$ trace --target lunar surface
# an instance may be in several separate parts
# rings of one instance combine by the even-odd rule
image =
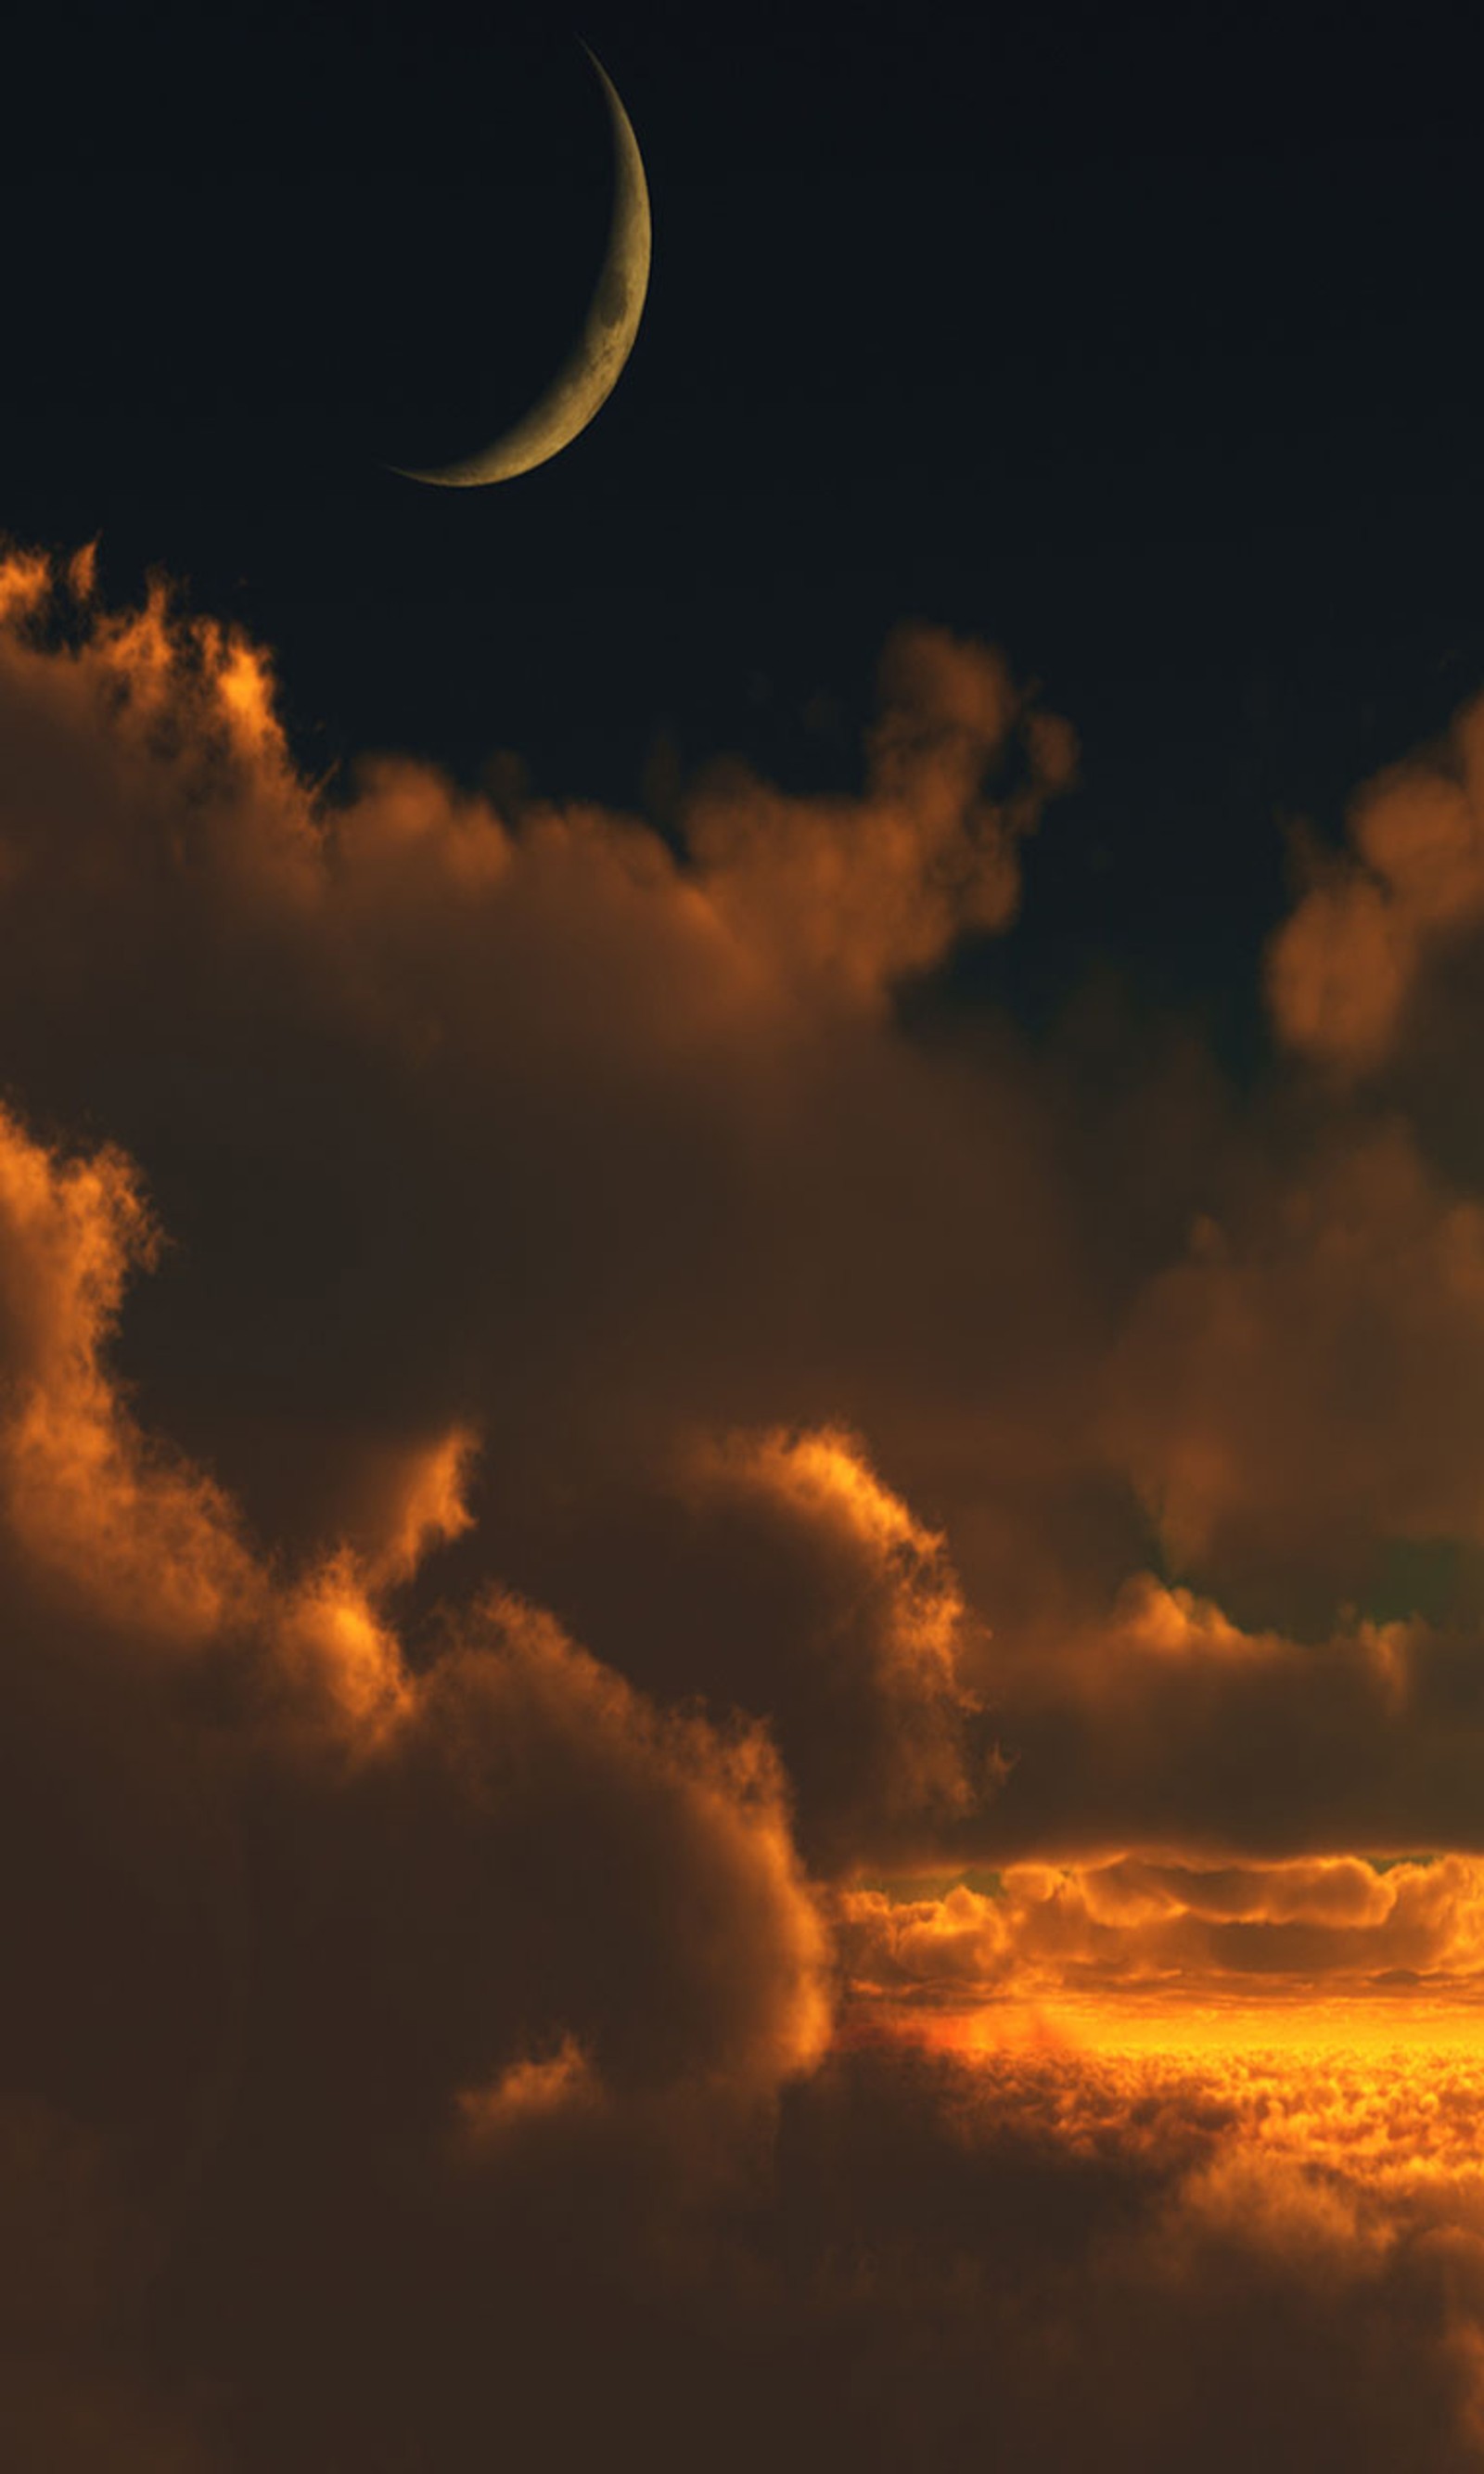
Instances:
[[[647,187],[639,147],[624,107],[601,63],[590,50],[588,54],[604,91],[611,119],[615,158],[615,196],[607,251],[583,327],[572,352],[548,387],[527,413],[491,445],[466,458],[433,469],[392,468],[413,480],[444,487],[474,487],[510,479],[552,458],[586,427],[611,394],[632,349],[644,309],[650,269],[651,223]]]

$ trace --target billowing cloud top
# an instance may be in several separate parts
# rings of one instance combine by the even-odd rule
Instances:
[[[1350,853],[1319,868],[1262,958],[1277,1060],[1263,1088],[1238,1099],[1184,1031],[1142,1048],[1127,1024],[1033,1048],[1004,1024],[910,1029],[898,997],[969,935],[1013,931],[1022,843],[1075,771],[1075,741],[987,649],[917,625],[888,644],[858,791],[801,798],[731,764],[689,786],[675,839],[585,804],[497,808],[410,760],[379,755],[339,787],[306,781],[278,721],[269,656],[156,589],[142,613],[102,607],[92,557],[0,565],[0,1820],[8,1998],[0,2090],[0,2432],[16,2465],[214,2474],[581,2462],[617,2436],[657,2463],[931,2465],[971,2444],[1010,2463],[1462,2468],[1484,2443],[1484,2305],[1470,2041],[1483,1993],[1484,1166],[1469,1103],[1478,717],[1357,803]]]

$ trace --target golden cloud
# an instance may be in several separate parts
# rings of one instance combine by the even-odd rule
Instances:
[[[1163,1995],[1172,2010],[1236,1993],[1303,2003],[1334,1994],[1445,1991],[1464,2004],[1484,2002],[1484,1866],[1477,1857],[1450,1856],[1424,1862],[1394,1861],[1381,1870],[1351,1856],[1255,1865],[1207,1866],[1139,1856],[1083,1866],[1009,1865],[992,1893],[959,1884],[942,1896],[913,1900],[864,1888],[839,1894],[844,1963],[864,1995],[976,2008],[995,1999],[1053,2002],[1058,1995],[1149,1989]]]

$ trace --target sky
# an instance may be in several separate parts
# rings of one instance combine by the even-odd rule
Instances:
[[[65,10],[5,34],[9,355],[0,452],[0,2454],[58,2474],[459,2474],[490,2464],[817,2465],[1465,2474],[1484,2454],[1484,1153],[1473,1093],[1484,918],[1480,183],[1457,66],[1385,22],[866,9],[831,30],[780,11],[457,14],[440,6],[235,17]],[[553,462],[487,491],[423,489],[386,468],[472,451],[523,411],[572,341],[605,245],[609,137],[579,32],[615,78],[645,153],[655,226],[646,314],[612,400]]]

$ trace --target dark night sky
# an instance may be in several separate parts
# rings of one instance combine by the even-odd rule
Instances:
[[[518,750],[537,788],[663,812],[669,770],[736,748],[801,788],[850,781],[877,650],[893,622],[920,615],[996,641],[1082,733],[1084,781],[1029,855],[1025,934],[956,962],[955,979],[1042,1021],[1097,958],[1133,973],[1146,999],[1200,1005],[1233,1064],[1259,1034],[1243,967],[1284,899],[1282,816],[1305,813],[1332,834],[1347,788],[1445,719],[1484,672],[1475,584],[1484,526],[1478,426],[1484,351],[1469,303],[1483,196],[1446,60],[1350,21],[1060,10],[950,17],[892,7],[810,33],[788,13],[603,9],[583,25],[628,102],[649,167],[657,239],[650,304],[630,369],[598,424],[552,467],[481,496],[422,492],[380,471],[377,457],[464,450],[523,407],[564,350],[602,246],[608,171],[601,106],[565,23],[495,9],[475,22],[441,7],[234,18],[196,11],[60,12],[11,44],[7,229],[28,236],[12,275],[1,521],[20,540],[101,539],[106,584],[120,593],[157,562],[277,647],[296,743],[314,765],[394,742],[475,778],[495,750]]]

